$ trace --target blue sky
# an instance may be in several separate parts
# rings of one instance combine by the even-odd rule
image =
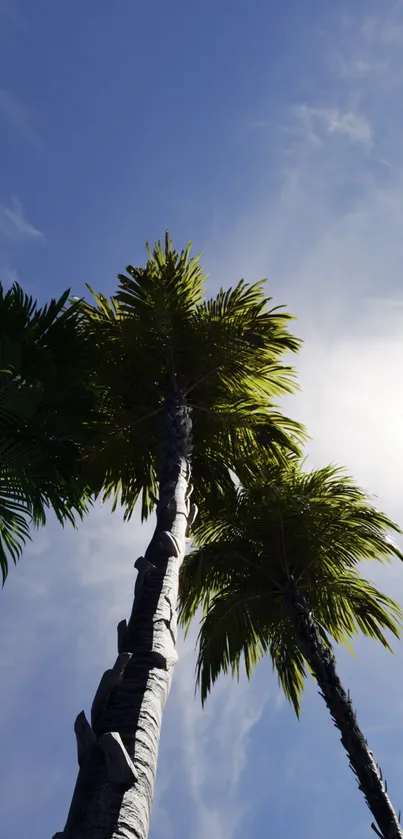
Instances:
[[[403,358],[403,149],[403,2],[360,0],[347,4],[225,0],[173,3],[93,0],[63,4],[48,0],[0,0],[0,277],[6,285],[16,279],[40,300],[69,288],[80,296],[88,283],[108,294],[115,288],[115,275],[128,264],[144,261],[144,240],[163,236],[167,226],[179,248],[191,238],[209,273],[208,291],[238,281],[268,278],[267,289],[277,303],[286,303],[297,319],[294,331],[306,340],[297,364],[302,392],[284,403],[289,414],[307,423],[312,438],[307,449],[312,466],[339,461],[377,498],[377,504],[403,526],[403,400],[400,383]],[[0,835],[12,839],[24,837],[28,820],[31,839],[44,839],[63,827],[76,773],[73,721],[81,708],[88,710],[101,673],[114,660],[116,623],[129,612],[134,580],[133,563],[146,544],[152,525],[123,524],[119,515],[98,507],[76,532],[52,522],[37,535],[1,594],[0,629]],[[268,661],[262,663],[250,685],[221,680],[203,712],[193,694],[194,643],[180,643],[180,658],[164,720],[151,838],[250,839],[264,834],[282,839],[294,834],[311,839],[371,836],[369,815],[314,684],[308,684],[300,723],[282,698]],[[403,717],[401,644],[393,657],[370,642],[358,641],[356,660],[340,652],[340,675],[351,690],[361,725],[384,772],[393,803],[403,809]],[[403,602],[403,569],[369,569],[379,586]]]

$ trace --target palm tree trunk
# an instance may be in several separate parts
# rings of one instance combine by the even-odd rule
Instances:
[[[163,708],[168,696],[177,655],[175,649],[177,626],[176,615],[179,570],[184,557],[187,529],[190,518],[190,462],[192,447],[190,412],[179,394],[166,399],[164,415],[164,437],[159,474],[159,494],[156,529],[144,557],[140,557],[135,564],[138,569],[132,613],[128,622],[122,621],[118,627],[118,657],[114,667],[103,675],[92,706],[90,727],[83,712],[77,718],[75,726],[78,748],[79,773],[70,810],[64,832],[55,836],[65,839],[143,839],[147,836],[154,788]]]
[[[403,833],[400,823],[387,793],[387,786],[360,729],[349,697],[346,693],[337,674],[335,658],[331,650],[322,643],[319,632],[305,599],[301,595],[293,578],[288,580],[286,595],[289,615],[297,635],[299,645],[311,669],[336,726],[341,733],[341,741],[347,753],[351,767],[357,777],[359,786],[377,823],[379,830],[372,824],[374,831],[383,839],[402,839]]]

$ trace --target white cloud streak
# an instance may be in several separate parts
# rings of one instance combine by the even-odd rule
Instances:
[[[368,119],[361,115],[351,112],[342,113],[336,109],[324,109],[317,112],[318,117],[324,120],[328,133],[338,133],[343,134],[353,141],[370,148],[373,140],[372,133],[372,128]]]
[[[12,238],[27,240],[35,239],[40,240],[44,240],[44,234],[30,222],[26,215],[25,211],[21,202],[17,196],[13,195],[11,198],[11,204],[0,206],[0,225],[3,233]]]
[[[0,271],[0,282],[7,288],[11,287],[15,283],[20,283],[20,279],[18,273],[16,269],[7,267],[3,267]]]
[[[373,144],[373,129],[367,117],[352,111],[342,111],[336,108],[321,108],[301,104],[293,109],[294,114],[301,124],[304,139],[313,147],[321,147],[324,141],[323,134],[339,134],[369,150]]]

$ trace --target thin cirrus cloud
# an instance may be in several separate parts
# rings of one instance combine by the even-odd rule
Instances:
[[[17,270],[8,266],[4,266],[4,267],[0,269],[0,283],[4,285],[6,289],[10,287],[16,283],[20,284],[20,279]],[[27,288],[27,284],[25,282],[23,287]]]
[[[10,206],[4,205],[0,207],[0,226],[2,233],[11,238],[23,240],[44,240],[44,234],[28,219],[22,204],[17,195],[12,195]]]
[[[322,146],[324,139],[324,134],[338,134],[368,150],[373,147],[373,128],[368,118],[351,110],[347,111],[342,111],[337,108],[324,108],[309,106],[305,104],[300,104],[293,109],[294,114],[302,129],[305,139],[313,146]]]

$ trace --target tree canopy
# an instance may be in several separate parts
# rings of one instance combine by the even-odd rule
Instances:
[[[253,453],[259,448],[261,456],[282,462],[286,451],[298,452],[305,433],[299,424],[285,417],[276,409],[273,399],[296,388],[294,370],[283,361],[284,354],[297,351],[301,343],[287,330],[292,317],[280,307],[270,308],[262,282],[250,285],[242,281],[227,291],[221,290],[215,298],[203,300],[204,276],[198,258],[190,258],[190,245],[179,253],[175,251],[167,233],[164,248],[159,242],[148,253],[146,267],[127,266],[127,275],[119,275],[118,293],[109,300],[103,294],[94,294],[95,304],[81,303],[81,311],[86,330],[102,354],[102,362],[97,369],[97,379],[103,391],[103,404],[111,432],[105,445],[93,449],[88,458],[90,481],[107,497],[121,500],[129,517],[139,496],[143,518],[150,512],[157,489],[157,467],[160,448],[164,399],[170,394],[180,391],[192,411],[194,453],[192,463],[196,500],[213,508],[216,499],[232,486],[230,469],[242,477],[253,471]]]
[[[203,702],[220,672],[230,671],[238,677],[242,661],[249,679],[255,666],[266,653],[270,656],[286,695],[298,714],[307,667],[288,614],[285,593],[288,577],[292,575],[299,590],[309,605],[323,641],[328,645],[332,640],[349,645],[357,631],[380,641],[386,648],[390,648],[386,630],[398,637],[401,608],[362,576],[359,563],[364,560],[386,561],[393,556],[403,559],[402,553],[387,533],[400,530],[387,516],[375,509],[366,493],[338,468],[331,466],[304,474],[294,462],[287,470],[272,469],[266,480],[248,488],[233,488],[209,522],[204,519],[195,530],[196,547],[186,559],[182,569],[180,594],[182,624],[187,628],[201,606],[202,620],[198,641],[197,679]]]

